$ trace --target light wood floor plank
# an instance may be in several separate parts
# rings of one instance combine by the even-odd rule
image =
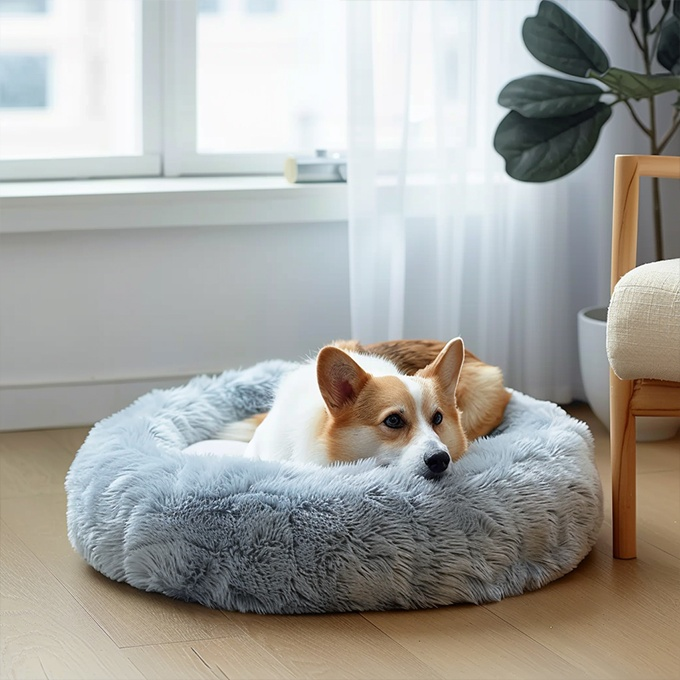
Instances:
[[[44,431],[31,432],[0,433],[0,498],[11,498],[60,493],[64,493],[64,479],[73,458],[73,454],[56,445],[54,440]]]
[[[65,518],[66,504],[64,495],[42,496],[38,504],[31,498],[5,499],[0,504],[3,520],[19,535],[29,547],[120,647],[215,638],[229,635],[235,626],[218,611],[179,601],[157,594],[142,592],[128,585],[111,581],[86,565],[84,561],[74,552],[67,539]]]
[[[558,655],[544,647],[483,607],[471,605],[463,605],[407,613],[397,612],[363,613],[364,617],[431,667],[443,678],[471,678],[497,680],[509,678],[530,679],[568,678],[577,676],[577,669]]]
[[[225,613],[236,625],[237,633],[227,638],[179,644],[136,647],[125,650],[129,657],[147,678],[165,680],[173,667],[179,677],[213,678],[226,676],[231,680],[243,680],[323,678],[335,679],[360,677],[383,678],[438,678],[428,663],[417,659],[400,645],[357,614],[296,617],[244,615]]]
[[[79,678],[93,680],[97,678],[144,678],[141,674],[93,620],[3,522],[0,525],[0,546],[2,569],[0,616],[1,644],[1,678],[45,678],[71,680]]]
[[[612,540],[611,531],[603,529],[594,550],[600,553],[600,557],[592,556],[603,567],[595,572],[595,577],[610,590],[648,610],[659,614],[661,623],[668,625],[672,634],[677,634],[680,640],[680,560],[646,541],[638,540],[638,558],[634,560],[611,560]]]
[[[187,643],[179,643],[128,648],[124,651],[148,680],[167,680],[173,677],[212,680],[216,678],[234,680],[292,680],[295,676],[282,664],[251,638],[243,633],[233,637]]]
[[[640,537],[676,557],[680,558],[680,473],[673,471],[665,471],[638,475],[637,482],[638,510],[638,533]]]
[[[48,437],[54,441],[64,450],[74,456],[78,450],[82,445],[91,429],[91,426],[77,427],[61,429],[48,429],[43,431]]]
[[[225,614],[280,662],[297,678],[340,680],[347,678],[365,678],[391,680],[437,678],[437,674],[430,666],[417,658],[398,643],[358,614],[299,616],[266,616],[228,613]]]
[[[680,472],[680,436],[676,436],[675,438],[661,442],[640,442],[637,446],[637,470],[639,474],[643,474],[672,471],[676,472]]]
[[[680,651],[677,644],[680,627],[677,604],[671,593],[677,593],[678,563],[671,556],[661,557],[664,566],[649,567],[642,558],[636,561],[618,561],[599,550],[594,550],[574,572],[537,591],[489,605],[489,610],[579,669],[579,677],[613,678],[664,679],[676,677],[680,664]],[[656,560],[662,553],[656,550]]]

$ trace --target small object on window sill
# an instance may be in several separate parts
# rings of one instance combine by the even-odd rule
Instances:
[[[330,153],[325,150],[317,150],[315,156],[309,156],[289,157],[284,163],[284,176],[291,183],[339,182],[346,182],[347,176],[346,159],[344,155],[339,153]]]

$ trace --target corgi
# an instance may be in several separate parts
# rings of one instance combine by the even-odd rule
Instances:
[[[468,442],[487,435],[503,421],[505,410],[512,393],[505,388],[502,371],[499,367],[484,363],[466,347],[465,357],[456,392],[457,405],[461,412],[461,420]],[[333,343],[337,346],[355,352],[366,353],[383,357],[393,362],[401,372],[411,376],[434,360],[444,347],[446,343],[436,340],[415,340],[408,339],[381,342],[367,345],[363,345],[357,340],[341,340]]]
[[[457,404],[456,391],[466,356],[462,338],[456,338],[443,345],[430,362],[407,376],[390,359],[366,351],[358,345],[353,349],[346,348],[352,343],[341,342],[323,347],[315,358],[284,376],[279,385],[270,412],[227,426],[220,435],[221,439],[244,439],[244,431],[255,429],[243,455],[247,458],[291,461],[324,465],[347,462],[372,457],[382,464],[422,465],[424,472],[439,475],[466,452],[468,443]]]

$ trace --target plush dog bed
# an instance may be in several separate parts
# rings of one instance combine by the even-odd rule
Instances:
[[[230,371],[216,377],[199,376],[183,387],[149,393],[124,410],[95,425],[76,457],[66,478],[68,536],[74,548],[100,573],[136,587],[217,608],[264,613],[295,613],[422,608],[466,602],[488,602],[536,589],[574,569],[594,545],[602,520],[602,497],[589,429],[556,406],[513,392],[503,424],[490,436],[473,442],[468,453],[438,478],[428,478],[422,470],[377,466],[372,460],[326,468],[184,453],[193,442],[209,439],[226,423],[268,408],[278,379],[295,365],[272,360],[243,371]]]

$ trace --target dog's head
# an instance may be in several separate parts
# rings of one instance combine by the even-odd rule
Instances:
[[[430,472],[439,474],[466,451],[467,443],[456,402],[456,388],[464,358],[463,339],[457,338],[447,344],[433,362],[413,376],[396,375],[371,375],[347,352],[332,346],[322,348],[317,358],[317,381],[329,415],[322,434],[330,460],[345,462],[374,456],[382,463],[422,461]]]

